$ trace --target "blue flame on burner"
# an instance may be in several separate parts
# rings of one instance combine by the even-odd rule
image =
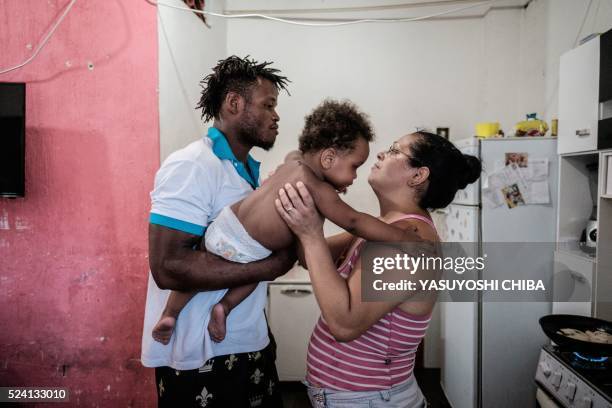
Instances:
[[[577,352],[572,353],[579,359],[585,361],[592,363],[603,363],[605,362],[610,358],[606,356],[602,357],[596,357],[586,356],[581,354]]]

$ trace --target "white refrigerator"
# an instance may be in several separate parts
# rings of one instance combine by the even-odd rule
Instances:
[[[538,324],[538,318],[551,313],[551,304],[544,302],[533,303],[515,302],[440,302],[441,320],[441,384],[446,396],[453,408],[496,407],[535,407],[535,388],[533,380],[540,348],[547,341]],[[454,142],[463,153],[475,155],[481,159],[483,172],[479,181],[458,192],[452,204],[434,214],[434,221],[444,242],[542,242],[553,243],[555,239],[558,166],[555,138],[511,138],[496,139],[466,139]],[[506,153],[527,153],[527,159],[548,159],[548,181],[550,202],[546,204],[526,205],[510,208],[505,204],[496,208],[482,203],[482,187],[488,175],[504,167]],[[553,250],[548,254],[542,254],[545,263],[553,264]]]

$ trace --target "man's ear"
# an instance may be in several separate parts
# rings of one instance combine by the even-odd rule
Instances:
[[[320,160],[322,168],[326,170],[330,169],[333,165],[337,157],[337,151],[333,148],[327,148],[322,151],[320,156]]]
[[[239,94],[235,92],[229,91],[226,95],[224,102],[224,105],[228,113],[232,115],[237,115],[241,113],[244,109],[245,105],[245,101],[244,97]]]

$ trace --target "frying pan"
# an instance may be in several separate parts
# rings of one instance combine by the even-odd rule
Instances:
[[[538,320],[545,334],[553,341],[564,351],[575,351],[600,356],[612,356],[612,344],[604,344],[584,341],[571,338],[557,333],[560,329],[569,328],[584,331],[588,330],[593,331],[600,329],[605,330],[608,334],[612,334],[612,323],[600,319],[582,316],[558,314],[544,316]]]

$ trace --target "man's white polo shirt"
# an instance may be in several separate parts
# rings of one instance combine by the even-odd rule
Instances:
[[[234,155],[224,135],[217,128],[209,128],[207,136],[171,154],[164,162],[156,174],[154,189],[151,193],[152,204],[149,222],[195,235],[203,235],[207,225],[218,215],[222,208],[243,198],[259,185],[259,164],[249,155],[247,160],[248,170]],[[215,356],[261,350],[269,343],[268,332],[264,311],[266,299],[267,283],[261,282],[250,296],[232,310],[227,319],[227,335],[221,343],[205,341],[207,328],[206,322],[212,308],[223,296],[227,290],[199,292],[180,313],[173,336],[167,346],[152,339],[151,331],[159,319],[167,301],[170,291],[159,289],[149,272],[149,277],[142,342],[142,362],[144,366],[151,367],[169,366],[179,370],[187,370],[201,367],[207,359]]]

